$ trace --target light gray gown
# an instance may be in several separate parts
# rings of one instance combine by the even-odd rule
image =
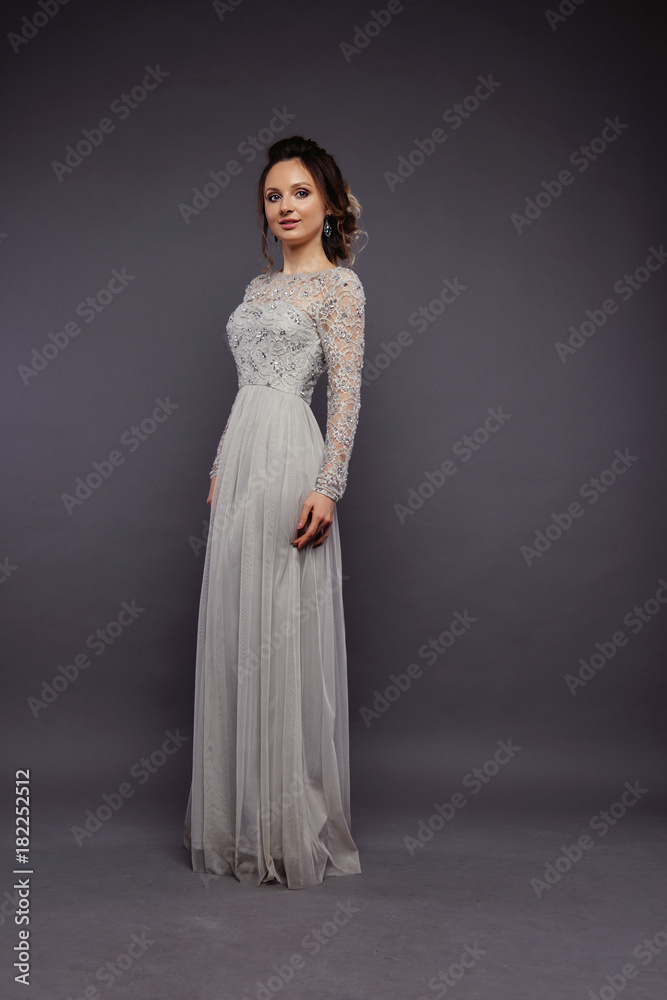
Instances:
[[[364,345],[365,292],[357,274],[341,266],[308,273],[267,272],[254,278],[228,321],[227,334],[238,372],[239,387],[210,473],[215,479],[200,602],[196,663],[192,781],[183,834],[194,871],[230,875],[253,886],[275,879],[293,889],[319,884],[325,876],[360,873],[359,853],[351,836],[347,676],[340,540],[336,506],[329,537],[315,549],[311,543],[299,551],[291,543],[304,499],[315,489],[337,501],[343,496],[359,411]],[[327,370],[327,423],[325,440],[309,404],[315,384],[323,371]]]

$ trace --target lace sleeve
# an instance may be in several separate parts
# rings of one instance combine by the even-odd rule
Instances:
[[[343,280],[337,283],[330,293],[320,305],[318,329],[327,365],[328,378],[327,393],[327,425],[323,461],[314,486],[315,491],[325,494],[335,501],[340,500],[346,488],[348,466],[359,416],[364,347],[365,292],[357,275],[348,271]]]

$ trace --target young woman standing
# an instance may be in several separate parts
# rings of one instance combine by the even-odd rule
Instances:
[[[211,515],[200,603],[196,667],[192,781],[183,837],[195,871],[231,875],[248,886],[277,881],[292,889],[320,884],[325,876],[360,873],[359,853],[351,835],[347,679],[341,555],[336,506],[346,488],[348,465],[358,420],[363,359],[365,294],[356,273],[338,261],[352,259],[359,207],[332,156],[314,142],[295,135],[271,145],[257,190],[263,254],[270,264],[247,285],[244,298],[228,320],[227,335],[238,372],[239,388],[215,456],[208,499]],[[316,381],[327,370],[327,420],[325,440],[309,405]],[[271,269],[267,231],[283,250],[283,270]]]

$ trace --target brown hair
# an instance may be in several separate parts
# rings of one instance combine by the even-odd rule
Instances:
[[[361,213],[361,206],[350,190],[349,184],[343,179],[340,169],[334,158],[313,140],[296,135],[275,142],[267,149],[267,162],[258,181],[258,218],[262,236],[262,255],[268,262],[265,272],[273,263],[269,252],[268,235],[269,229],[264,208],[264,187],[267,175],[272,166],[279,162],[298,158],[311,175],[325,204],[329,206],[329,220],[332,230],[330,236],[322,235],[322,247],[329,261],[336,264],[343,259],[353,263],[356,255],[352,250],[352,243],[357,241],[359,236],[368,234],[357,226],[357,220]]]

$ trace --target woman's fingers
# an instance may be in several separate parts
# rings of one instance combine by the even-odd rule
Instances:
[[[332,521],[327,517],[317,517],[314,515],[308,528],[305,533],[299,537],[297,546],[299,549],[305,546],[312,540],[318,538],[318,545],[328,536]]]
[[[297,530],[299,530],[305,525],[309,518],[313,507],[313,503],[308,501],[308,498],[303,504],[297,525]]]
[[[310,495],[303,505],[297,528],[297,536],[292,543],[299,550],[315,539],[317,545],[321,544],[328,536],[333,520],[333,512],[334,502],[327,497],[314,491]]]
[[[323,542],[328,536],[330,532],[330,525],[322,535],[321,538],[319,538],[313,543],[313,547],[317,547],[323,543]]]

